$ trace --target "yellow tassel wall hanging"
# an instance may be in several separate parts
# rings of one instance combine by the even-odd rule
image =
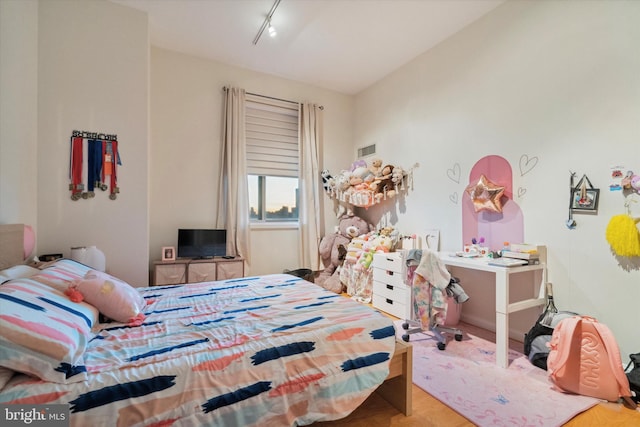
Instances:
[[[631,257],[636,256],[640,256],[640,233],[636,226],[636,220],[626,214],[620,214],[612,217],[607,226],[606,233],[606,238],[612,249],[617,255]]]

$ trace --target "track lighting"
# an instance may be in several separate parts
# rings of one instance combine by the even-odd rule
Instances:
[[[268,32],[271,38],[276,37],[277,33],[277,32],[274,26],[272,25],[270,19],[269,21]]]
[[[268,28],[268,32],[271,37],[276,37],[277,33],[276,29],[271,23],[271,19],[273,15],[281,0],[275,0],[275,1],[270,11],[267,15],[262,25],[253,41],[253,44],[256,45],[265,29]]]

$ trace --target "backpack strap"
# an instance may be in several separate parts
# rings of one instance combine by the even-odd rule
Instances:
[[[609,328],[605,325],[600,323],[594,318],[585,316],[585,320],[594,324],[596,330],[599,335],[608,355],[609,361],[615,376],[617,382],[619,386],[619,393],[624,405],[634,410],[637,406],[634,401],[630,399],[631,393],[628,380],[622,368],[622,363],[617,343]]]

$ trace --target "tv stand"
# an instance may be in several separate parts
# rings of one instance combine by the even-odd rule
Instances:
[[[152,286],[167,285],[184,284],[218,280],[226,280],[236,278],[244,277],[244,259],[241,257],[236,257],[232,259],[227,259],[220,257],[213,258],[193,259],[180,259],[173,261],[155,261],[153,269]]]

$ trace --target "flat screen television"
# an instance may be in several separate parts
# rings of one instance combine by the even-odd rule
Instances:
[[[208,258],[226,256],[226,230],[222,229],[178,229],[178,235],[177,258]]]

